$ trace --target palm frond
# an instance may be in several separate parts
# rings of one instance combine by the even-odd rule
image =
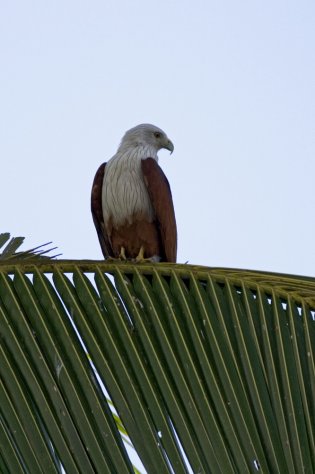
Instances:
[[[126,431],[147,472],[151,474],[201,472],[208,473],[315,472],[315,279],[311,278],[228,269],[213,269],[188,265],[85,262],[59,260],[39,263],[25,262],[16,266],[10,262],[0,267],[0,317],[1,345],[0,366],[2,385],[0,391],[1,435],[3,472],[58,472],[61,464],[66,472],[126,473],[135,471],[107,400],[109,396]]]
[[[42,259],[52,259],[62,254],[51,255],[45,255],[57,249],[57,247],[46,248],[53,242],[46,243],[25,251],[16,252],[17,249],[22,245],[24,241],[24,237],[14,237],[10,238],[10,233],[0,233],[0,248],[7,244],[4,248],[0,254],[0,264],[5,261],[12,260],[16,261],[19,260],[33,259],[37,260]]]

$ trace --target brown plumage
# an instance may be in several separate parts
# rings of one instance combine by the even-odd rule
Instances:
[[[166,148],[173,152],[173,145],[162,130],[152,125],[143,124],[132,129],[125,134],[117,153],[108,163],[103,163],[99,168],[95,176],[92,188],[91,205],[93,218],[104,257],[112,257],[117,258],[121,256],[132,259],[151,258],[162,261],[171,262],[176,262],[177,244],[177,236],[176,223],[171,192],[167,178],[158,164],[157,151],[161,148]]]

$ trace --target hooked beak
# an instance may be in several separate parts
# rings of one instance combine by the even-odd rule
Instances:
[[[170,151],[171,155],[174,150],[174,146],[171,140],[168,139],[166,146],[165,144],[165,149],[167,149]]]

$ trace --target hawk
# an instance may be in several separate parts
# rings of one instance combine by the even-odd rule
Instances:
[[[91,197],[91,209],[94,222],[103,254],[105,258],[131,259],[137,261],[148,259],[153,261],[176,262],[177,246],[177,230],[172,196],[169,183],[164,173],[158,163],[158,151],[163,148],[173,152],[174,146],[163,130],[151,124],[141,124],[125,132],[116,154],[106,163],[102,164],[97,170],[93,183]]]

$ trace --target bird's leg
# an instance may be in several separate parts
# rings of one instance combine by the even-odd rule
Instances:
[[[119,258],[121,260],[127,260],[125,253],[125,248],[123,247],[122,246],[120,251]]]
[[[144,246],[141,246],[141,247],[138,254],[136,258],[132,259],[128,259],[126,256],[126,252],[125,247],[122,246],[118,257],[108,257],[105,259],[109,262],[114,262],[118,260],[122,261],[126,261],[128,260],[137,263],[150,262],[154,263],[160,261],[160,257],[156,256],[150,257],[151,258],[146,258],[144,257],[145,249],[144,251]]]
[[[126,255],[125,254],[125,248],[123,247],[122,246],[119,254],[118,257],[111,256],[107,256],[106,259],[106,261],[110,263],[111,262],[116,263],[114,262],[121,261],[126,261],[127,259]]]
[[[144,257],[144,248],[142,245],[137,256],[135,259],[135,262],[140,263],[138,262],[142,262],[146,260]]]
[[[144,256],[145,251],[144,246],[141,246],[141,247],[137,256],[133,261],[136,263],[142,263],[146,262],[155,263],[160,261],[160,257],[156,255],[146,258]]]

